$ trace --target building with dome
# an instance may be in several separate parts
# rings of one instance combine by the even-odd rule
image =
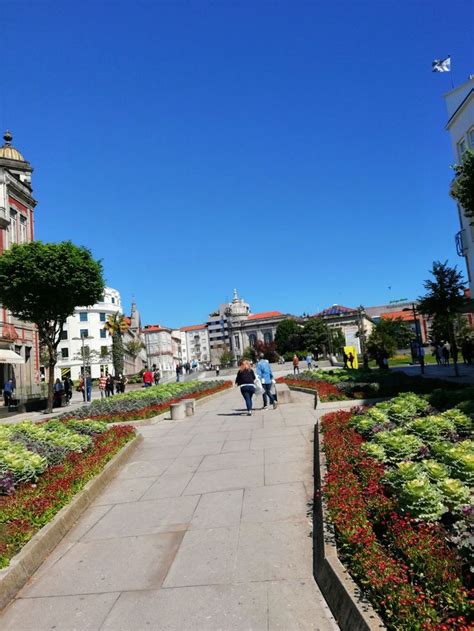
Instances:
[[[25,243],[34,240],[34,210],[37,203],[33,196],[31,177],[33,170],[30,164],[12,143],[13,137],[8,130],[3,137],[4,143],[0,148],[0,255],[14,243]],[[39,391],[40,376],[39,341],[36,327],[32,324],[19,321],[0,305],[0,389],[8,378],[14,379],[17,397],[26,397]]]

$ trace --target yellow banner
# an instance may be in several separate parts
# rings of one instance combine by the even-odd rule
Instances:
[[[63,380],[66,376],[69,377],[70,377],[70,372],[71,374],[70,368],[61,368],[61,377]]]
[[[358,367],[358,357],[356,348],[353,346],[344,346],[344,352],[347,357],[347,367],[357,369]]]

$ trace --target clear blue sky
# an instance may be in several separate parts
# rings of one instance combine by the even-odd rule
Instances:
[[[127,308],[134,293],[144,321],[176,326],[200,322],[237,288],[256,311],[275,309],[293,313],[314,312],[336,302],[349,306],[379,304],[394,298],[418,296],[433,260],[438,259],[465,266],[454,250],[454,235],[458,228],[455,206],[448,196],[452,161],[443,95],[450,87],[450,76],[431,73],[431,60],[451,53],[455,84],[465,80],[474,69],[473,4],[467,0],[296,2],[246,0],[153,2],[0,2],[3,27],[0,125],[13,131],[14,143],[34,166],[34,192],[37,198],[36,236],[47,241],[69,239],[87,246],[104,262],[107,283],[120,290]]]

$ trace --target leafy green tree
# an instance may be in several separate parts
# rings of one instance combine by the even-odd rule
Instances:
[[[220,357],[220,362],[223,367],[231,366],[234,360],[234,356],[233,352],[229,350],[230,349],[226,346],[225,346]]]
[[[242,358],[250,361],[255,362],[256,361],[257,353],[256,348],[251,346],[246,348],[245,348],[242,354]]]
[[[0,303],[17,318],[36,324],[41,344],[47,349],[49,374],[48,389],[48,411],[52,411],[53,399],[54,369],[57,362],[57,350],[66,320],[78,306],[89,306],[99,301],[104,289],[103,270],[100,262],[93,259],[89,250],[75,245],[70,241],[52,244],[38,241],[19,245],[15,244],[0,257]]]
[[[329,334],[326,322],[321,317],[315,317],[308,320],[305,324],[303,330],[303,347],[308,351],[315,354],[326,353],[328,348],[328,338]]]
[[[138,340],[132,340],[128,342],[124,345],[126,353],[134,360],[138,357],[141,351],[145,348],[145,344],[141,341],[137,339]]]
[[[380,355],[385,353],[388,357],[392,357],[394,355],[397,348],[397,344],[395,338],[384,330],[384,328],[377,325],[372,330],[367,341],[367,350],[371,358],[378,359]]]
[[[293,352],[302,349],[303,345],[302,327],[293,319],[290,318],[283,320],[278,324],[275,337],[276,348],[280,354],[287,352]]]
[[[328,344],[333,353],[337,354],[338,353],[342,353],[343,348],[346,344],[345,336],[342,331],[342,329],[338,328],[328,327]]]
[[[375,327],[379,333],[383,333],[393,338],[397,349],[404,349],[410,346],[411,340],[415,338],[415,334],[408,324],[400,317],[395,318],[382,318]]]
[[[474,217],[474,154],[471,150],[467,150],[463,157],[463,163],[453,167],[455,174],[455,178],[451,187],[451,195],[462,207],[467,217]]]
[[[456,267],[452,268],[448,266],[447,261],[443,263],[435,260],[431,272],[433,279],[425,280],[424,285],[427,292],[419,301],[419,311],[424,314],[433,318],[439,330],[443,328],[450,343],[455,375],[459,376],[457,357],[458,352],[454,330],[454,326],[457,315],[467,302],[464,296],[463,277]]]
[[[112,337],[112,360],[114,368],[114,372],[115,376],[124,373],[124,356],[123,335],[127,330],[129,325],[122,313],[118,312],[108,316],[104,328],[109,332]]]

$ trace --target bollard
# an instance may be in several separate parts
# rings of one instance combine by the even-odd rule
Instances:
[[[184,405],[185,403],[186,416],[193,416],[195,412],[195,399],[187,399],[183,400]]]
[[[184,403],[180,402],[180,403],[171,404],[170,406],[171,414],[171,420],[182,420],[185,418],[186,414],[186,409]]]

